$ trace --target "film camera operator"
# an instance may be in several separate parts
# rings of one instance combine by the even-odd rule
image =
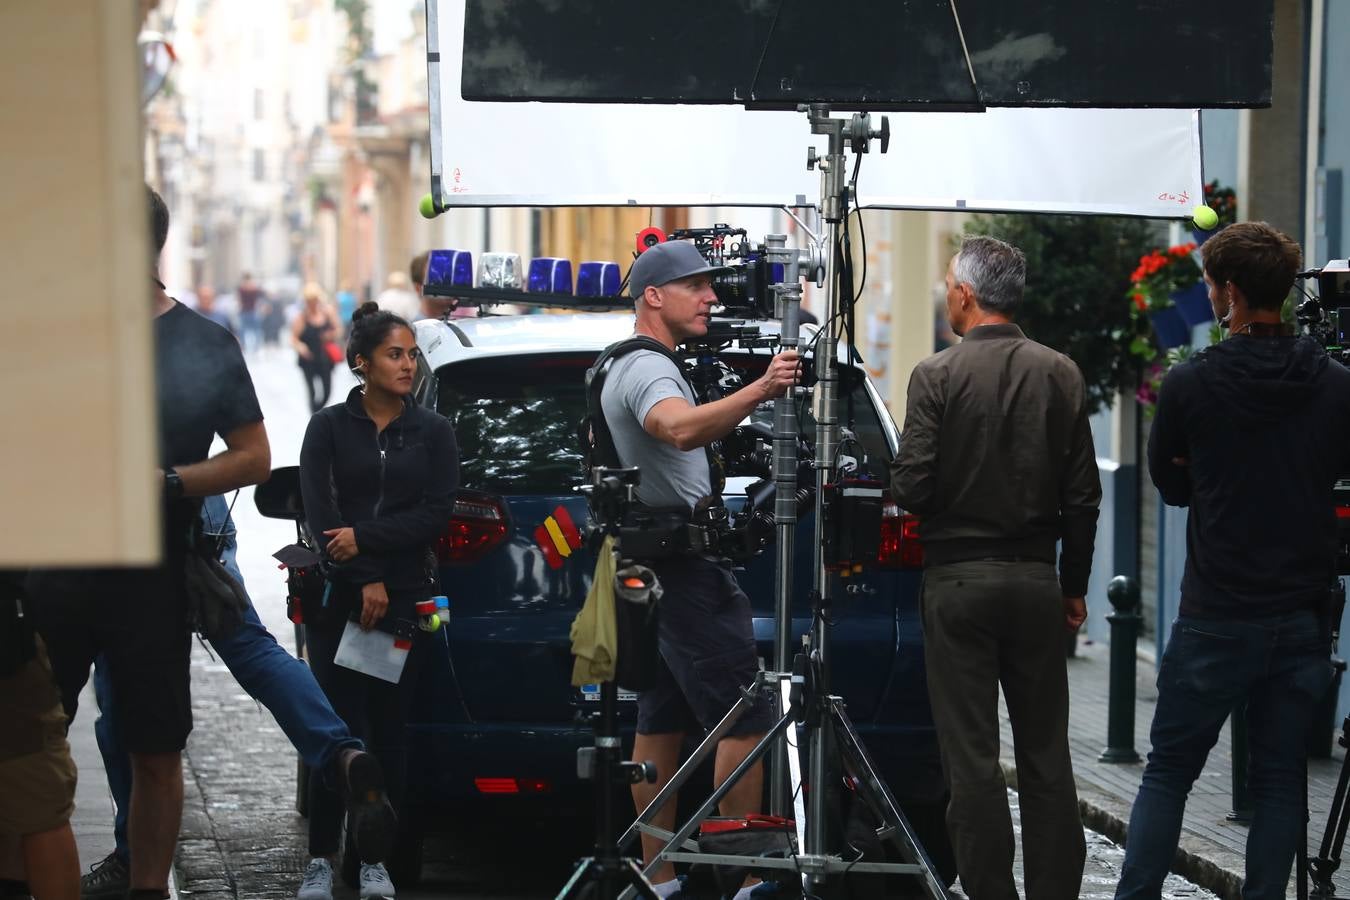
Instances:
[[[1350,471],[1350,373],[1309,336],[1296,337],[1280,314],[1302,260],[1297,243],[1263,222],[1229,225],[1202,246],[1204,278],[1215,315],[1229,330],[1228,338],[1170,369],[1161,387],[1147,455],[1151,477],[1167,503],[1190,508],[1180,607],[1160,665],[1149,758],[1131,816],[1118,898],[1157,897],[1177,846],[1186,797],[1231,709],[1246,700],[1250,751],[1249,790],[1255,808],[1246,848],[1245,898],[1283,898],[1304,820],[1303,759],[1306,735],[1315,709],[1330,683],[1329,588],[1336,574],[1337,533],[1331,493],[1338,477]]]
[[[676,770],[685,733],[714,727],[739,698],[741,689],[755,680],[758,667],[749,601],[736,583],[729,562],[687,548],[665,558],[637,560],[653,568],[664,589],[658,628],[659,655],[654,687],[639,692],[634,759],[654,761],[660,781],[632,787],[637,809],[644,809]],[[679,366],[670,356],[655,349],[634,351],[615,360],[600,393],[603,415],[622,466],[638,466],[643,474],[636,494],[641,507],[687,524],[694,509],[714,494],[706,447],[729,433],[763,401],[780,396],[796,381],[797,352],[775,355],[763,376],[727,397],[701,405]],[[677,344],[707,334],[712,307],[717,301],[711,277],[724,269],[710,266],[690,242],[672,241],[651,246],[635,261],[630,272],[630,292],[636,303],[636,334],[654,339],[673,352]],[[719,785],[748,754],[775,719],[771,699],[766,693],[717,746],[714,777]],[[721,805],[722,815],[739,816],[760,812],[763,766],[757,766],[732,789]],[[659,893],[664,897],[678,887],[669,862],[652,874]],[[653,824],[673,831],[676,807],[670,803],[660,811]],[[643,834],[644,861],[650,863],[660,844]]]

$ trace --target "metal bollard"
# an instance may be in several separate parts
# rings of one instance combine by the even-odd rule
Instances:
[[[1253,809],[1248,790],[1248,745],[1247,702],[1244,700],[1235,705],[1230,717],[1232,748],[1232,761],[1231,778],[1233,809],[1225,819],[1240,824],[1250,824],[1253,813]]]
[[[1142,621],[1139,611],[1140,603],[1140,590],[1135,580],[1125,576],[1116,576],[1109,583],[1107,595],[1114,611],[1106,617],[1111,627],[1108,705],[1108,725],[1107,746],[1099,756],[1099,761],[1109,763],[1138,763],[1141,759],[1134,748],[1135,690],[1136,645]]]

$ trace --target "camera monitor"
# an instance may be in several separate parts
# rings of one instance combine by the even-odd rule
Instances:
[[[988,106],[1041,107],[1248,107],[1270,105],[1274,0],[1191,0],[1183,4],[1140,4],[1134,0],[847,0],[726,0],[722,2],[647,4],[615,0],[467,0],[462,94],[468,100],[676,103],[710,103],[790,109],[805,101],[878,111],[972,110]]]

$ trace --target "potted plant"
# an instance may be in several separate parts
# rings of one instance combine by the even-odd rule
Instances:
[[[1135,319],[1145,315],[1151,323],[1161,348],[1165,349],[1189,343],[1191,327],[1212,320],[1212,313],[1200,268],[1193,255],[1196,245],[1189,243],[1171,247],[1165,250],[1155,249],[1141,257],[1132,275],[1128,295],[1132,305],[1131,313]]]
[[[1236,193],[1232,188],[1221,186],[1217,179],[1204,185],[1204,203],[1213,209],[1218,217],[1217,224],[1211,229],[1192,228],[1192,234],[1197,244],[1201,244],[1220,230],[1236,221],[1237,211]]]
[[[1119,391],[1133,391],[1139,381],[1140,365],[1130,347],[1139,329],[1126,305],[1114,299],[1124,295],[1140,254],[1156,240],[1156,225],[1145,220],[1125,217],[1042,214],[992,214],[974,216],[965,226],[966,233],[992,236],[1010,242],[1026,253],[1027,281],[1023,302],[1017,313],[1017,322],[1030,338],[1066,354],[1077,364],[1084,378],[1090,412],[1109,407]]]

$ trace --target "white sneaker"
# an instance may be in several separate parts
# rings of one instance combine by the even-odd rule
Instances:
[[[310,862],[296,896],[296,900],[333,900],[332,892],[333,874],[332,867],[326,858],[314,858]]]
[[[370,864],[362,863],[360,871],[360,886],[359,895],[362,900],[371,900],[371,898],[380,898],[380,900],[388,900],[395,897],[395,889],[383,863]]]

